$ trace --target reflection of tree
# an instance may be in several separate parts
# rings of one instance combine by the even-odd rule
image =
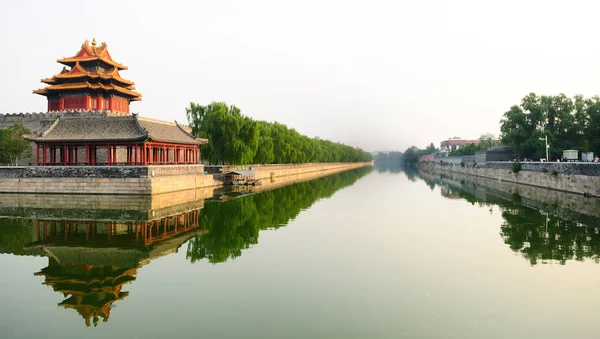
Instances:
[[[419,178],[419,174],[417,169],[415,167],[409,166],[407,166],[402,169],[407,178],[412,182],[416,182]]]
[[[550,215],[546,216],[538,211],[520,206],[510,208],[502,208],[502,214],[504,221],[501,227],[501,234],[505,242],[514,252],[519,252],[534,265],[540,261],[554,260],[564,265],[568,259],[581,261],[587,258],[591,258],[596,262],[600,262],[600,236],[594,228],[587,227],[575,221],[564,220]]]
[[[11,253],[17,255],[21,255],[25,254],[24,251],[25,245],[33,241],[34,240],[32,230],[32,220],[16,218],[0,218],[0,253]]]
[[[495,196],[498,192],[494,193],[486,188],[488,201],[483,201],[473,194],[475,186],[462,181],[451,186],[448,182],[442,182],[440,191],[443,196],[462,199],[474,205],[485,206],[491,206],[490,199],[494,199],[492,204],[500,206],[504,220],[501,226],[501,236],[506,244],[514,251],[520,253],[533,265],[543,262],[554,261],[564,265],[568,260],[575,260],[582,261],[587,258],[593,259],[596,263],[600,262],[600,231],[596,228],[589,227],[577,221],[563,219],[553,215],[557,211],[556,206],[541,205],[547,211],[540,211],[523,205],[525,199],[515,193]],[[486,189],[479,185],[477,189]]]
[[[398,173],[402,172],[404,167],[402,163],[390,162],[375,162],[375,169],[380,173],[384,173],[388,172],[393,173]]]
[[[369,167],[355,170],[343,172],[315,180],[304,182],[257,194],[235,199],[222,203],[206,203],[200,214],[200,226],[207,229],[208,234],[195,237],[188,243],[187,257],[193,262],[207,258],[211,263],[224,262],[229,259],[239,257],[244,249],[258,243],[259,231],[270,228],[276,228],[284,226],[304,209],[309,207],[321,198],[328,198],[340,189],[351,185],[371,170]]]

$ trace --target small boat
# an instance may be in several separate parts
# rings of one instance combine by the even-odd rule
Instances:
[[[241,170],[237,171],[233,171],[223,175],[224,183],[237,186],[246,185],[252,185],[252,182],[256,181],[254,172],[245,170]]]

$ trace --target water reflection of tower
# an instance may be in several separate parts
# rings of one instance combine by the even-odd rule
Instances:
[[[82,316],[87,326],[97,326],[100,319],[107,322],[115,302],[128,296],[129,292],[122,290],[124,285],[135,281],[138,268],[148,263],[153,259],[174,252],[191,237],[197,234],[199,209],[148,221],[68,220],[35,219],[35,224],[37,240],[27,246],[30,251],[43,254],[49,258],[49,265],[35,274],[44,277],[44,284],[52,287],[54,291],[61,293],[66,297],[59,305],[66,309],[73,309]]]
[[[98,266],[76,265],[65,265],[61,264],[51,257],[48,266],[34,275],[44,276],[45,280],[44,284],[51,286],[55,291],[63,294],[67,298],[58,305],[68,309],[74,309],[84,318],[86,326],[90,327],[92,320],[95,327],[101,317],[104,323],[109,320],[111,307],[115,301],[125,298],[130,293],[121,291],[123,285],[134,280],[138,268],[119,268],[113,265]]]

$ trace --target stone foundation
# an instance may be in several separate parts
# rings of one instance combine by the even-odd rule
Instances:
[[[174,165],[170,166],[48,166],[0,167],[0,193],[94,194],[127,195],[154,195],[187,190],[194,190],[218,185],[211,175],[205,175],[203,165]]]
[[[68,194],[131,195],[157,195],[175,192],[194,190],[222,185],[221,181],[215,181],[212,174],[204,174],[204,165],[169,165],[165,166],[37,166],[15,167],[0,167],[0,193]],[[257,178],[265,181],[288,176],[292,177],[313,173],[316,177],[328,172],[332,173],[371,165],[371,163],[321,163],[317,164],[261,165],[247,166],[257,173]]]

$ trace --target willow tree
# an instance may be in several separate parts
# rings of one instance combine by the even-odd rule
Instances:
[[[241,114],[240,110],[235,106],[229,106],[221,102],[214,102],[206,106],[193,103],[186,110],[189,123],[192,127],[192,133],[196,136],[209,139],[209,144],[202,146],[201,156],[203,160],[213,164],[225,164],[280,163],[333,162],[344,161],[349,162],[368,161],[372,159],[370,153],[345,145],[316,138],[312,139],[299,133],[283,124],[254,120]]]

